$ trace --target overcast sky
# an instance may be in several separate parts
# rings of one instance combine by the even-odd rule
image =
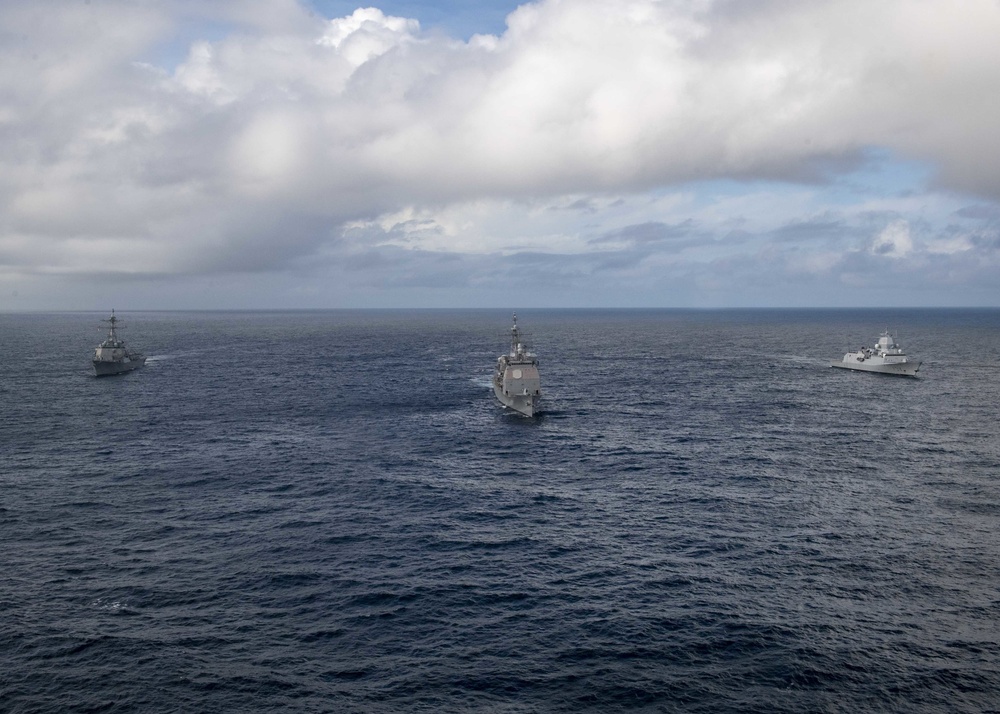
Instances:
[[[41,2],[0,1],[0,310],[462,306],[476,307],[635,306],[999,306],[1000,296],[1000,4],[997,0],[716,0],[541,0],[520,5],[498,0],[396,0],[369,8],[338,0],[48,0]]]

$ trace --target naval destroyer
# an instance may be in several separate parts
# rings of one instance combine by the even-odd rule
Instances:
[[[830,364],[833,367],[895,375],[915,376],[922,362],[910,360],[891,334],[886,330],[872,348],[864,347],[855,352],[847,352],[840,361],[834,361]]]
[[[146,359],[144,355],[130,350],[126,347],[125,342],[119,338],[116,332],[119,320],[112,309],[111,317],[103,322],[111,323],[108,337],[96,348],[93,361],[96,377],[114,375],[138,369],[144,366]]]
[[[502,355],[498,358],[493,378],[493,387],[496,397],[502,405],[528,417],[534,416],[537,411],[541,395],[537,356],[527,350],[521,339],[521,334],[514,313],[509,354]]]

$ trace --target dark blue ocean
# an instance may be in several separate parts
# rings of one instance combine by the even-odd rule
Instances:
[[[145,370],[97,380],[88,361],[102,334],[99,313],[0,314],[0,710],[7,712],[1000,712],[1000,310],[843,310],[621,311],[524,309],[517,315],[540,359],[545,413],[531,420],[502,411],[488,387],[494,360],[507,346],[510,311],[126,312],[124,338],[151,357]],[[832,370],[829,361],[876,339],[887,326],[923,366],[917,379]]]

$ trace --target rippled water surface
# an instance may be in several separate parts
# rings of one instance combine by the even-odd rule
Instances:
[[[492,364],[504,347],[510,313],[502,311],[371,311],[276,313],[125,313],[126,339],[151,357],[145,370],[118,377],[94,379],[89,364],[101,315],[81,313],[0,315],[0,711],[601,712],[1000,712],[1000,311],[521,311],[518,315],[541,359],[545,413],[534,420],[504,413],[488,390]],[[830,370],[828,361],[875,339],[887,325],[923,367],[917,379]]]

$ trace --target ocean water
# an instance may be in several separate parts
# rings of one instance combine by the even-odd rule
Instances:
[[[509,311],[410,311],[125,313],[125,339],[151,357],[145,370],[117,377],[94,379],[89,363],[102,314],[0,314],[0,712],[997,712],[1000,697],[1000,310],[657,311],[519,310],[519,321],[540,357],[545,413],[531,420],[502,411],[488,388],[492,365],[506,346]],[[830,370],[828,361],[875,339],[887,325],[923,367],[917,379]]]

